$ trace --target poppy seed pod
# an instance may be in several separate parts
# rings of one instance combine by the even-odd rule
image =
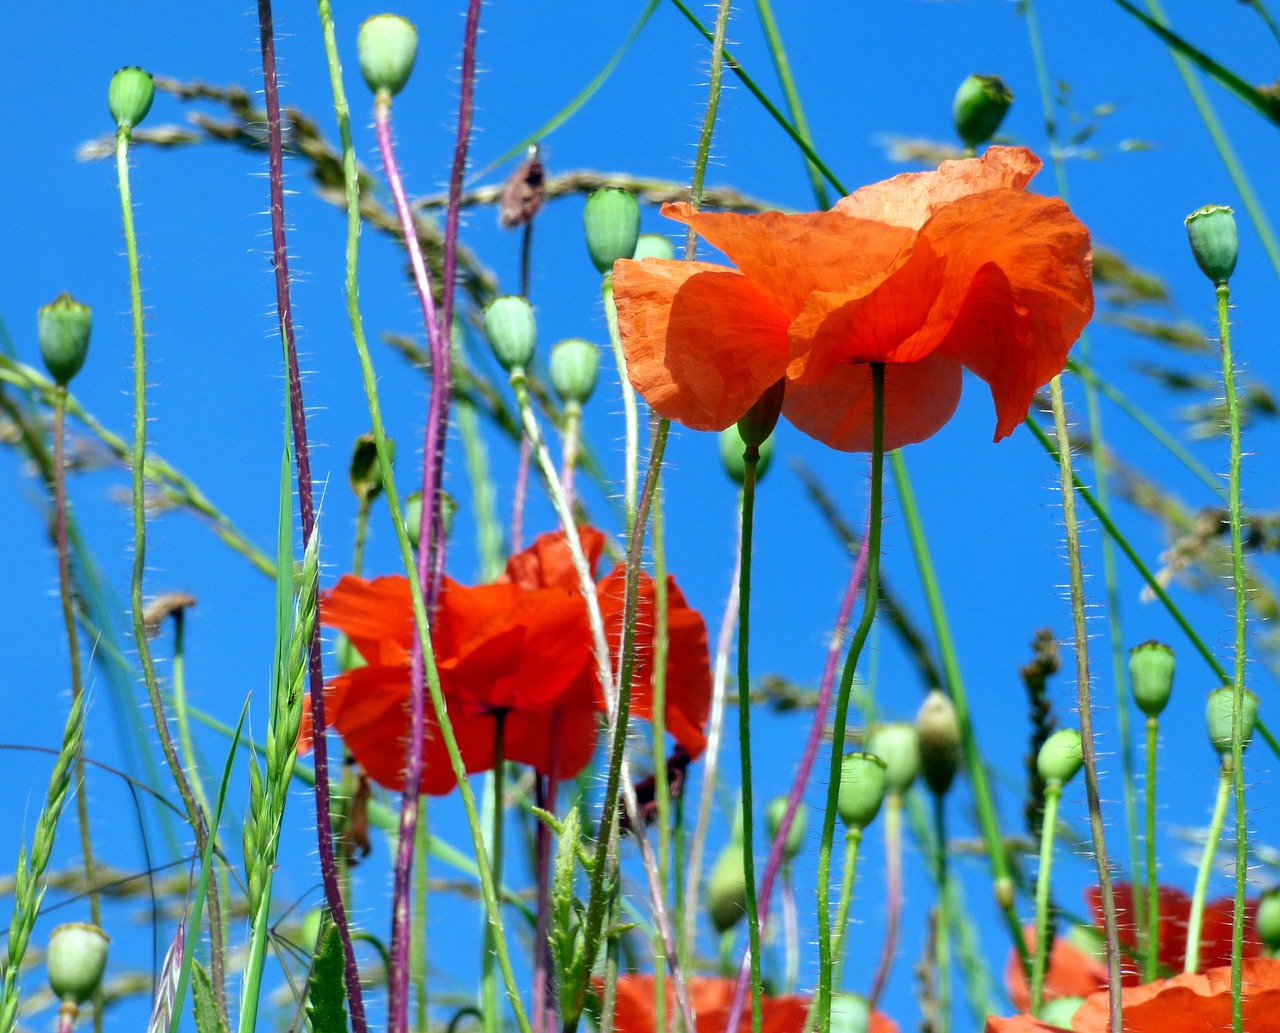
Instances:
[[[723,467],[730,478],[740,487],[745,484],[745,471],[744,444],[736,426],[731,426],[720,432],[719,438],[720,455]],[[774,450],[774,440],[771,436],[758,446],[759,457],[756,467],[756,479],[757,483],[762,479],[770,464]]]
[[[860,752],[850,752],[842,758],[839,792],[837,806],[839,816],[847,828],[862,830],[870,825],[879,812],[886,793],[887,783],[887,767],[884,760],[872,753]]]
[[[959,722],[954,705],[948,696],[935,688],[926,697],[917,714],[915,723],[921,764],[921,771],[932,792],[939,796],[945,795],[949,789],[960,764],[961,739]]]
[[[803,847],[807,821],[805,805],[800,804],[796,811],[783,847],[783,856],[790,861]],[[787,810],[788,800],[785,795],[772,799],[766,810],[766,824],[769,838],[771,842],[776,838]]]
[[[1224,686],[1212,691],[1208,696],[1206,708],[1206,722],[1211,742],[1220,755],[1229,756],[1232,748],[1233,690],[1230,686]],[[1243,744],[1247,747],[1252,735],[1257,715],[1258,697],[1246,689],[1243,696],[1242,721],[1242,732]]]
[[[115,72],[109,85],[108,96],[109,111],[118,128],[131,129],[141,123],[151,108],[155,92],[154,82],[151,74],[138,67],[126,67]]]
[[[649,233],[651,234],[641,234],[638,238],[632,258],[637,261],[650,257],[669,261],[674,259],[674,247],[669,239],[663,235]]]
[[[744,446],[759,448],[771,435],[777,424],[781,411],[785,394],[786,383],[785,378],[781,378],[762,393],[760,397],[735,424]]]
[[[360,501],[366,503],[370,502],[380,494],[383,486],[380,462],[377,452],[375,439],[373,433],[365,433],[356,440],[349,469],[349,482],[353,492]],[[387,444],[393,463],[395,452],[394,441],[388,439]]]
[[[92,311],[90,307],[76,301],[69,293],[63,292],[52,302],[39,308],[37,315],[38,340],[42,358],[47,370],[58,385],[65,386],[82,368],[87,356],[92,326]]]
[[[533,308],[526,298],[516,295],[506,295],[493,300],[484,310],[484,321],[485,331],[495,356],[502,367],[508,372],[525,369],[532,360],[536,346],[536,319]]]
[[[597,381],[601,351],[592,343],[579,338],[571,338],[560,341],[551,350],[549,360],[550,379],[559,398],[566,404],[583,405],[589,400]]]
[[[1083,766],[1082,740],[1079,732],[1074,729],[1060,729],[1049,736],[1042,746],[1037,757],[1037,770],[1041,778],[1047,783],[1063,785],[1070,781]]]
[[[58,926],[51,932],[46,955],[46,964],[50,988],[58,999],[65,1004],[78,1006],[92,997],[100,985],[108,957],[109,937],[100,927],[86,923],[69,923]]]
[[[638,241],[640,217],[639,202],[633,194],[625,190],[605,187],[594,191],[588,196],[584,210],[584,227],[588,252],[593,263],[601,275],[610,273],[616,260],[632,258]]]
[[[975,148],[991,139],[997,131],[1013,100],[1013,95],[999,76],[980,75],[974,74],[964,80],[957,91],[953,103],[953,122],[958,136],[967,147]]]
[[[893,723],[876,726],[869,734],[866,741],[867,750],[885,761],[888,793],[903,794],[910,788],[920,770],[920,756],[916,730],[912,725],[905,723]]]
[[[1148,717],[1158,717],[1164,710],[1171,695],[1175,666],[1174,654],[1172,648],[1155,640],[1149,640],[1133,648],[1129,655],[1129,668],[1132,695],[1137,706]]]
[[[393,96],[399,93],[407,82],[415,63],[419,36],[413,24],[399,15],[381,14],[366,19],[360,27],[357,39],[357,55],[362,74],[369,88],[377,95]]]
[[[1215,285],[1226,285],[1235,268],[1238,255],[1238,236],[1233,210],[1229,207],[1218,205],[1207,205],[1188,215],[1185,220],[1190,246],[1197,265]]]
[[[747,901],[744,868],[744,845],[735,838],[719,855],[708,880],[706,897],[708,914],[717,933],[722,934],[733,928],[746,914]]]

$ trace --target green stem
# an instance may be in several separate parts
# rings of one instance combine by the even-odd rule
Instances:
[[[1235,848],[1234,899],[1231,959],[1233,1033],[1242,1033],[1243,1014],[1242,962],[1246,901],[1248,815],[1246,810],[1243,762],[1244,740],[1243,715],[1247,650],[1247,582],[1243,555],[1241,489],[1241,425],[1231,348],[1229,312],[1230,294],[1228,285],[1223,283],[1216,286],[1217,314],[1230,441],[1230,458],[1228,485],[1235,628],[1232,689],[1233,700],[1231,758],[1235,819]]]
[[[948,1033],[951,1023],[951,969],[950,954],[951,898],[945,811],[945,795],[936,793],[932,795],[934,800],[934,827],[936,843],[936,875],[938,892],[934,926],[937,981],[934,1033]]]
[[[360,576],[362,572],[372,498],[362,493],[358,502],[352,549],[352,566],[351,573],[356,576]]]
[[[1160,926],[1156,835],[1157,753],[1159,718],[1151,715],[1146,722],[1146,777],[1145,782],[1146,840],[1147,918],[1143,982],[1151,982],[1157,978],[1159,962],[1159,932]]]
[[[671,797],[665,751],[666,737],[666,705],[668,641],[668,594],[666,581],[663,494],[660,485],[654,492],[651,510],[651,549],[654,565],[653,579],[655,596],[654,627],[654,646],[651,670],[652,694],[650,719],[652,731],[652,755],[657,833],[656,861],[658,881],[667,908],[673,905],[664,897],[670,891],[671,853],[671,828],[670,821]],[[663,1006],[655,1012],[656,1024],[655,1033],[666,1033],[666,1015],[665,960],[661,937],[655,937],[655,986],[661,986]],[[680,929],[680,915],[677,909],[672,915],[675,929]],[[677,894],[674,904],[678,909],[679,899]],[[678,953],[673,963],[679,965]]]
[[[833,946],[833,967],[832,986],[834,992],[838,992],[843,984],[843,972],[849,917],[855,884],[859,850],[862,839],[862,829],[855,826],[847,826],[844,865],[841,889],[841,896],[837,909],[835,929],[835,942]]]
[[[881,955],[868,997],[868,1002],[873,1010],[878,1006],[888,980],[896,954],[902,907],[902,816],[904,801],[902,792],[890,790],[884,805],[884,821],[886,904],[886,923]]]
[[[1056,833],[1058,807],[1061,796],[1061,783],[1052,780],[1046,787],[1038,869],[1036,878],[1035,947],[1030,990],[1030,1015],[1039,1018],[1043,1003],[1043,988],[1050,946],[1050,893],[1054,838]]]
[[[867,538],[868,556],[863,609],[846,657],[834,711],[830,768],[818,864],[819,977],[818,996],[818,1031],[824,1033],[830,1030],[833,966],[830,905],[829,901],[831,858],[838,801],[848,707],[856,665],[874,621],[879,595],[880,547],[883,498],[884,447],[884,364],[872,362],[873,410],[873,440],[869,516]]]
[[[602,294],[611,346],[619,378],[624,413],[625,435],[624,502],[626,518],[626,529],[628,538],[634,533],[637,501],[638,464],[638,420],[636,396],[629,379],[618,327],[617,312],[611,275],[605,277],[602,283]]]
[[[493,753],[494,757],[493,776],[494,801],[491,834],[491,854],[492,878],[495,884],[502,885],[503,831],[505,815],[504,786],[504,755],[506,710],[499,710],[494,713]],[[502,1028],[498,1009],[497,984],[494,966],[493,923],[488,923],[485,928],[481,972],[481,1001],[482,1027],[485,1033],[496,1033]]]
[[[1187,930],[1187,944],[1184,965],[1184,973],[1198,972],[1201,931],[1208,884],[1218,843],[1220,839],[1232,786],[1232,775],[1224,758],[1220,771],[1214,807],[1204,847],[1197,872]]]

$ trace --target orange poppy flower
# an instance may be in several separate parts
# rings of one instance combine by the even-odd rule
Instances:
[[[1063,369],[1068,351],[1093,313],[1089,233],[1061,201],[1023,192],[1042,162],[1024,148],[992,147],[980,158],[944,162],[936,172],[905,174],[859,190],[828,211],[801,215],[702,213],[685,203],[663,205],[662,214],[692,228],[738,267],[695,262],[620,260],[614,267],[614,293],[630,382],[656,412],[696,430],[720,430],[737,421],[771,384],[786,378],[783,413],[800,430],[840,451],[871,449],[871,362],[886,364],[885,447],[889,449],[928,438],[948,420],[958,404],[964,367],[989,383],[997,414],[995,440],[1008,436],[1026,415],[1035,391]]]
[[[596,742],[597,714],[605,706],[595,670],[587,613],[562,535],[543,535],[528,549],[510,559],[504,575],[491,585],[467,587],[445,578],[431,628],[440,682],[467,772],[483,771],[493,767],[496,717],[503,714],[505,759],[571,778],[589,763]],[[374,781],[391,789],[403,789],[404,743],[408,736],[411,650],[415,632],[408,581],[401,575],[367,581],[347,575],[321,599],[320,621],[343,631],[367,664],[336,676],[326,686],[327,719]],[[710,699],[710,672],[702,617],[688,608],[673,581],[669,583],[668,722],[674,737],[693,755],[706,746],[702,734]],[[421,791],[440,795],[451,791],[455,783],[443,744],[429,712]],[[649,714],[648,669],[640,662],[635,681],[638,714]],[[605,541],[599,531],[583,527],[581,536],[593,569]],[[641,582],[642,609],[646,590],[652,615],[652,579]],[[652,649],[652,634],[639,642],[638,655]],[[303,746],[310,745],[310,722],[303,720]]]
[[[652,1033],[656,1026],[654,1011],[654,983],[652,975],[621,975],[617,981],[613,1033]],[[687,980],[690,1003],[696,1020],[696,1033],[725,1033],[736,982],[730,978],[691,976]],[[763,1033],[797,1033],[804,1027],[811,998],[798,995],[763,997],[761,1004]],[[892,1020],[878,1012],[872,1012],[867,1033],[898,1033],[898,1028]],[[669,978],[666,985],[669,1018],[665,1028],[674,1029],[674,994]],[[748,1033],[751,1028],[751,1010],[748,1006],[740,1018],[739,1033]]]

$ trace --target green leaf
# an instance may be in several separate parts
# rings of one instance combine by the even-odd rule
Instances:
[[[194,978],[192,983],[194,1015],[198,1033],[226,1033],[226,1028],[223,1024],[216,1005],[211,978],[202,965],[196,960],[193,965]]]
[[[313,1033],[347,1033],[342,943],[338,927],[331,925],[321,940],[315,959],[309,985],[308,1013]]]

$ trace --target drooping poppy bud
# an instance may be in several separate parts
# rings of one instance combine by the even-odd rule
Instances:
[[[38,309],[37,320],[38,340],[42,358],[47,370],[58,385],[65,386],[82,368],[87,356],[92,326],[92,311],[90,307],[76,301],[69,293],[63,292],[52,302]]]
[[[600,358],[600,349],[590,342],[579,338],[570,338],[558,342],[551,350],[549,360],[549,372],[553,386],[562,402],[581,406],[589,400],[597,381]]]
[[[1232,749],[1232,728],[1234,711],[1233,700],[1233,689],[1227,685],[1214,690],[1208,696],[1206,710],[1206,721],[1211,743],[1221,756],[1228,756]],[[1247,747],[1252,735],[1257,715],[1258,697],[1250,691],[1245,689],[1243,696],[1242,719],[1242,742]]]
[[[866,743],[868,751],[880,757],[886,763],[887,785],[889,793],[902,794],[908,790],[919,773],[920,757],[917,735],[914,726],[904,723],[891,723],[877,726],[868,735]]]
[[[848,828],[863,829],[870,825],[879,812],[887,790],[887,766],[882,758],[869,752],[850,752],[842,758],[837,810],[842,821]]]
[[[795,857],[802,847],[804,842],[807,820],[805,807],[801,803],[796,811],[783,848],[783,856],[789,860]],[[787,809],[788,801],[786,796],[780,796],[771,800],[766,810],[766,824],[770,842],[776,838]]]
[[[400,92],[411,75],[416,59],[418,36],[415,26],[405,18],[395,14],[380,14],[366,19],[360,27],[357,39],[357,55],[362,74],[369,88],[378,96],[392,97]]]
[[[940,797],[949,790],[960,763],[961,734],[955,706],[947,695],[935,688],[927,696],[917,713],[915,725],[919,749],[922,773],[932,792]]]
[[[84,923],[68,923],[56,927],[50,934],[46,956],[49,985],[54,994],[63,1004],[77,1007],[92,997],[100,985],[107,961],[110,938],[102,929],[95,925]]]
[[[484,311],[484,321],[485,331],[495,356],[505,371],[524,370],[532,360],[535,351],[537,334],[536,319],[532,305],[526,298],[516,295],[506,295],[491,301]]]
[[[1197,265],[1215,285],[1226,285],[1235,268],[1238,255],[1238,236],[1233,210],[1223,205],[1207,205],[1188,215],[1185,220],[1190,246]]]
[[[366,433],[357,438],[352,454],[349,470],[349,482],[353,492],[361,502],[369,503],[381,493],[383,487],[381,466],[376,447],[376,442],[373,433]],[[393,463],[395,450],[394,442],[389,438],[387,443]]]
[[[108,96],[109,111],[119,129],[132,129],[142,122],[151,108],[155,92],[154,80],[149,73],[138,67],[126,67],[115,72],[109,85]]]
[[[744,444],[736,426],[730,426],[719,434],[719,447],[722,464],[729,477],[740,487],[745,484],[745,473]],[[771,435],[758,448],[759,457],[756,468],[756,479],[757,483],[762,479],[770,464],[774,450],[774,440]]]
[[[734,927],[746,914],[747,900],[743,852],[745,847],[740,840],[734,839],[719,855],[708,881],[706,898],[708,914],[717,933],[723,934]]]
[[[640,234],[632,258],[637,261],[650,257],[666,260],[673,260],[675,256],[673,245],[667,237],[659,234]]]
[[[953,101],[953,121],[958,136],[967,147],[975,148],[991,139],[997,131],[1013,100],[1013,95],[999,76],[979,75],[968,76],[961,84]]]
[[[749,448],[754,447],[758,449],[771,435],[777,424],[781,411],[785,393],[786,382],[785,378],[781,378],[768,388],[737,422],[737,429],[743,443]]]
[[[1133,698],[1139,709],[1148,717],[1158,717],[1164,710],[1171,695],[1175,666],[1174,654],[1172,648],[1155,640],[1150,640],[1135,647],[1130,651],[1129,668]]]
[[[631,259],[635,251],[639,234],[640,213],[639,204],[634,194],[618,188],[605,187],[594,191],[588,196],[584,210],[584,227],[588,252],[593,263],[601,275],[609,273],[618,259]]]
[[[1037,757],[1037,769],[1040,776],[1046,783],[1064,785],[1072,779],[1083,765],[1082,739],[1079,732],[1074,729],[1060,729],[1049,736],[1042,746]]]

